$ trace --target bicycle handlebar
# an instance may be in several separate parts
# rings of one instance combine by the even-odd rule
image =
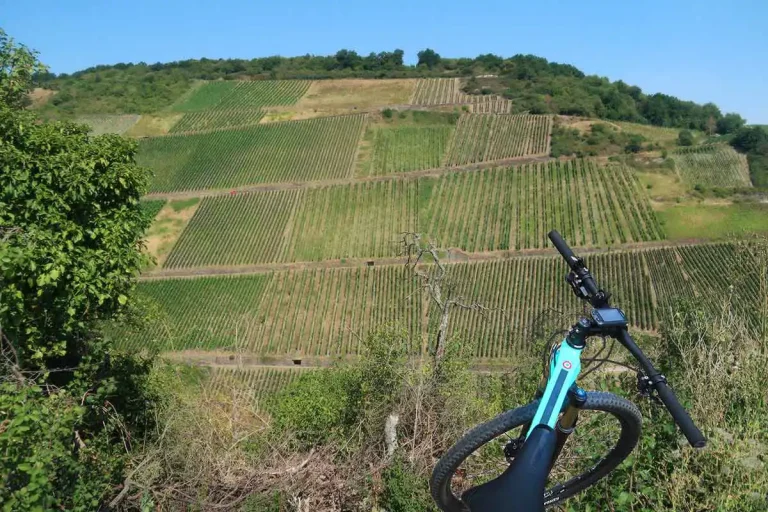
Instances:
[[[624,328],[614,335],[629,351],[639,362],[654,389],[656,390],[660,399],[693,448],[702,448],[707,444],[703,435],[667,384],[665,378],[655,368],[651,362],[634,341],[627,330]],[[557,231],[552,230],[547,235],[578,279],[578,286],[583,286],[585,292],[577,295],[593,304],[595,307],[603,307],[607,306],[609,295],[600,289],[581,259],[575,256],[572,250]],[[602,300],[602,306],[595,304]]]
[[[634,341],[626,328],[619,331],[618,339],[638,361],[645,372],[651,384],[657,392],[660,399],[693,448],[703,448],[706,444],[706,439],[693,421],[672,390],[667,384],[666,380],[656,369],[651,362]]]

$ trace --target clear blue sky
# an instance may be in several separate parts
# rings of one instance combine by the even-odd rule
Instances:
[[[573,64],[589,74],[596,74],[638,85],[646,92],[663,92],[699,102],[713,101],[725,111],[738,111],[752,123],[768,123],[768,0],[701,1],[545,0],[517,2],[511,0],[478,2],[401,0],[380,1],[262,0],[131,0],[39,0],[30,3],[17,0],[0,0],[0,26],[18,41],[40,51],[41,58],[55,72],[71,72],[97,64],[144,61],[149,63],[204,57],[250,58],[271,55],[331,54],[344,47],[362,53],[402,48],[411,63],[419,50],[429,46],[445,57],[471,57],[487,52],[508,56],[518,53],[532,53],[554,61]]]

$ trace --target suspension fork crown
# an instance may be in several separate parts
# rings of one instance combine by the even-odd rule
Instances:
[[[568,396],[568,406],[558,422],[557,427],[558,431],[564,434],[570,434],[574,429],[578,418],[578,414],[585,404],[587,400],[587,392],[575,384],[569,389]]]

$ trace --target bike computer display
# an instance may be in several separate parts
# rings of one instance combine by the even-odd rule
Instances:
[[[597,325],[601,327],[622,327],[627,326],[627,321],[623,312],[617,308],[601,308],[592,310],[592,316]]]

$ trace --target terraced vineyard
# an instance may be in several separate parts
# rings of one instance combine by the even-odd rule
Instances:
[[[415,343],[419,338],[421,316],[421,299],[412,280],[408,279],[402,266],[389,266],[380,268],[324,269],[289,271],[263,275],[146,281],[139,284],[138,292],[157,312],[149,324],[135,330],[127,329],[114,335],[121,348],[133,349],[150,346],[163,350],[242,348],[261,354],[293,355],[297,354],[322,356],[359,352],[360,337],[372,327],[390,323],[398,323],[409,331]],[[421,348],[416,346],[412,348],[416,352]]]
[[[139,283],[138,292],[155,306],[157,320],[137,332],[122,332],[116,337],[127,349],[150,345],[164,350],[236,348],[267,356],[330,356],[360,353],[360,336],[381,325],[396,323],[409,331],[414,353],[419,351],[437,317],[401,265],[377,267],[334,268],[282,271],[264,275],[147,281]],[[735,311],[755,329],[759,328],[756,310],[759,300],[753,264],[739,256],[735,245],[724,243],[587,255],[587,262],[600,283],[613,293],[613,302],[626,312],[634,329],[656,330],[675,301],[687,298],[714,309],[728,283],[735,284],[734,299]],[[554,322],[566,328],[581,305],[562,279],[566,271],[559,255],[452,264],[450,268],[461,284],[460,292],[469,300],[478,300],[491,309],[484,314],[457,310],[453,317],[453,329],[473,346],[476,357],[491,358],[509,357],[529,349],[529,342]]]
[[[463,115],[457,125],[451,150],[447,159],[448,165],[463,165],[476,162],[482,162],[529,156],[547,156],[549,152],[549,141],[551,129],[551,117],[530,115]]]
[[[415,182],[396,180],[383,182],[366,182],[349,185],[293,191],[257,192],[232,196],[206,198],[177,243],[165,266],[169,268],[264,263],[290,261],[312,261],[359,257],[382,257],[394,255],[396,248],[393,243],[403,231],[414,230],[416,223],[415,195],[416,189]]]
[[[193,112],[214,109],[218,110],[257,109],[268,106],[275,106],[294,105],[307,91],[312,81],[296,80],[262,80],[260,81],[219,81],[207,82],[194,89],[173,106],[173,110],[180,112]]]
[[[116,344],[125,349],[137,349],[149,347],[167,351],[190,349],[210,349],[218,347],[233,348],[239,346],[252,335],[263,292],[272,279],[270,274],[239,277],[204,277],[192,279],[142,281],[137,288],[138,298],[151,305],[154,311],[149,317],[149,324],[139,327],[124,327],[115,337]]]
[[[469,173],[456,173],[437,178],[425,178],[419,181],[419,231],[435,238],[442,247],[457,247],[470,251],[549,248],[546,232],[558,228],[573,246],[603,246],[634,241],[658,240],[663,238],[663,232],[642,190],[631,171],[619,166],[602,167],[589,160],[583,160],[485,170]]]
[[[213,110],[192,112],[184,114],[179,121],[174,124],[169,131],[169,133],[179,133],[230,128],[258,124],[260,120],[264,117],[264,112],[260,110],[248,109],[241,109],[237,110]]]
[[[482,113],[510,113],[514,104],[510,101],[495,95],[470,95],[463,92],[461,88],[461,80],[457,78],[428,78],[419,80],[409,103],[421,106],[429,106],[455,104],[471,105],[472,111]]]
[[[738,153],[729,146],[721,145],[705,145],[679,149],[671,155],[675,162],[678,173],[683,181],[690,184],[718,187],[751,187],[748,164],[746,156]]]
[[[208,388],[214,393],[218,393],[231,398],[234,392],[237,396],[232,398],[241,398],[249,402],[254,409],[259,409],[263,402],[271,396],[280,391],[303,373],[311,371],[303,368],[280,367],[268,368],[264,367],[256,368],[219,367],[214,369],[208,382]]]
[[[237,196],[223,196],[204,199],[187,229],[183,232],[165,263],[165,268],[173,268],[215,265],[232,265],[244,263],[257,263],[286,260],[285,231],[302,192],[296,191],[273,191]]]
[[[223,130],[202,134],[165,136],[141,140],[137,161],[155,171],[155,178],[151,185],[151,192],[168,192],[236,187],[250,184],[342,178],[351,175],[353,161],[366,115],[351,115],[274,123],[233,130]]]
[[[380,175],[424,169],[437,168],[441,166],[445,153],[454,130],[453,126],[436,126],[432,127],[405,127],[378,129],[375,132],[373,156],[371,166],[371,174]]]
[[[392,257],[397,254],[396,242],[404,231],[419,231],[437,240],[440,245],[476,252],[495,250],[549,248],[546,231],[557,228],[576,246],[598,246],[663,239],[663,233],[643,191],[630,170],[620,166],[601,167],[592,161],[573,161],[447,174],[442,176],[358,183],[293,191],[248,193],[232,196],[205,198],[166,261],[166,268],[181,268],[354,258]]]

